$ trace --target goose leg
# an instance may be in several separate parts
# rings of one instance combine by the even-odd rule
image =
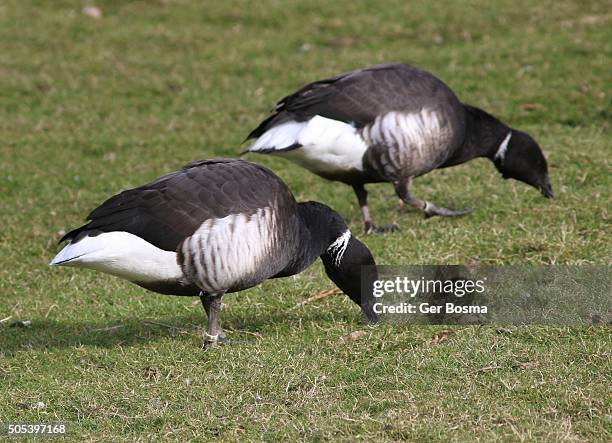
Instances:
[[[381,233],[394,232],[399,230],[399,228],[396,224],[386,225],[378,227],[374,225],[370,215],[367,203],[367,192],[363,184],[359,184],[357,185],[353,185],[353,189],[357,197],[358,201],[361,211],[364,223],[364,230],[366,234],[377,233]]]
[[[425,200],[418,199],[410,194],[409,189],[410,179],[406,180],[400,181],[395,184],[396,192],[399,198],[406,203],[419,210],[423,211],[425,218],[429,218],[435,216],[456,217],[465,215],[473,211],[470,209],[463,209],[455,210],[437,206],[434,204]]]
[[[208,347],[216,345],[225,341],[226,340],[224,332],[219,325],[218,318],[221,307],[221,300],[224,293],[212,294],[201,293],[200,299],[208,317],[208,323],[207,330],[203,336],[203,347]]]

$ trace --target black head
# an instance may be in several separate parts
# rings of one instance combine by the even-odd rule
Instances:
[[[554,197],[548,174],[547,162],[540,147],[534,139],[527,134],[516,130],[511,130],[510,137],[506,145],[502,143],[493,158],[495,166],[505,179],[511,178],[521,181],[538,189],[545,197],[550,198]]]
[[[311,243],[318,243],[315,249],[320,250],[325,249],[348,229],[342,217],[335,211],[325,204],[315,201],[309,201],[307,202],[300,202],[298,205],[299,216],[311,234]]]
[[[377,278],[377,273],[374,260],[368,248],[352,235],[341,216],[326,205],[313,201],[299,203],[298,208],[300,218],[308,232],[301,235],[308,238],[303,248],[304,259],[298,269],[303,269],[312,262],[310,257],[320,256],[324,264],[328,277],[360,307],[368,319],[373,322],[378,319],[372,308],[374,298],[372,294],[374,282]],[[364,289],[362,298],[362,282]]]
[[[377,316],[373,309],[373,292],[374,281],[378,278],[374,260],[368,248],[347,230],[343,235],[333,242],[321,257],[328,277],[352,300],[361,307],[362,311],[369,321],[376,322]]]

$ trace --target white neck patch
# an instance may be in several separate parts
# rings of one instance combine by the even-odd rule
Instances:
[[[510,131],[504,139],[500,145],[494,157],[494,160],[500,160],[503,164],[508,147],[509,142],[511,137],[512,131]]]
[[[351,233],[348,229],[340,236],[328,247],[327,251],[332,257],[335,265],[338,266],[341,264],[341,261],[346,250],[351,237]]]

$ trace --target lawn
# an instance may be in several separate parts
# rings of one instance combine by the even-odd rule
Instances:
[[[503,180],[486,159],[434,172],[415,181],[414,194],[448,207],[474,207],[474,213],[461,219],[424,219],[409,208],[398,209],[391,184],[370,185],[370,210],[378,223],[399,223],[402,232],[364,238],[379,264],[398,265],[482,262],[488,264],[610,264],[610,156],[612,145],[612,13],[606,1],[347,1],[99,1],[100,19],[82,13],[87,1],[2,1],[0,10],[0,423],[66,422],[72,437],[93,440],[142,439],[299,440],[612,441],[612,340],[610,326],[558,327],[528,326],[499,329],[493,326],[363,326],[356,308],[343,294],[296,306],[315,293],[332,287],[319,262],[298,277],[266,282],[257,288],[225,297],[221,320],[232,344],[203,351],[200,347],[205,315],[197,299],[156,295],[107,275],[81,270],[48,268],[62,233],[81,224],[86,213],[115,192],[144,183],[195,159],[238,155],[244,137],[280,98],[306,82],[370,64],[394,61],[411,63],[430,70],[447,83],[464,102],[479,106],[535,137],[547,154],[555,198],[551,202],[521,183]],[[339,210],[355,233],[362,231],[359,211],[351,188],[323,180],[281,159],[248,155],[281,175],[299,200],[317,199]],[[16,320],[31,320],[29,327],[9,327]]]

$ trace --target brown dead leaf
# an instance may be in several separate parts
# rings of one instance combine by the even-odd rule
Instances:
[[[530,361],[526,362],[517,362],[512,366],[516,369],[531,369],[536,367],[540,364],[539,363],[534,361]]]
[[[333,288],[331,289],[323,290],[303,301],[294,306],[294,308],[297,308],[314,301],[319,300],[328,296],[337,294],[341,294],[343,292],[339,289],[337,288]]]
[[[347,48],[355,46],[357,42],[357,38],[349,36],[341,36],[332,39],[328,42],[329,46],[337,48]]]
[[[541,104],[537,103],[523,103],[522,105],[521,103],[521,108],[528,111],[545,109],[543,108],[545,107]]]
[[[358,339],[365,334],[365,332],[360,330],[356,331],[354,331],[348,334],[341,337],[340,336],[340,341],[343,345],[351,341],[354,341]]]
[[[144,376],[146,380],[152,380],[157,381],[159,377],[158,373],[156,368],[152,367],[149,367],[145,368]]]
[[[486,372],[497,369],[499,369],[502,367],[495,365],[491,365],[489,366],[483,367],[478,369],[476,372]]]
[[[432,339],[430,343],[434,345],[435,345],[439,344],[448,340],[450,335],[452,334],[452,331],[448,330],[443,330],[434,334]]]

